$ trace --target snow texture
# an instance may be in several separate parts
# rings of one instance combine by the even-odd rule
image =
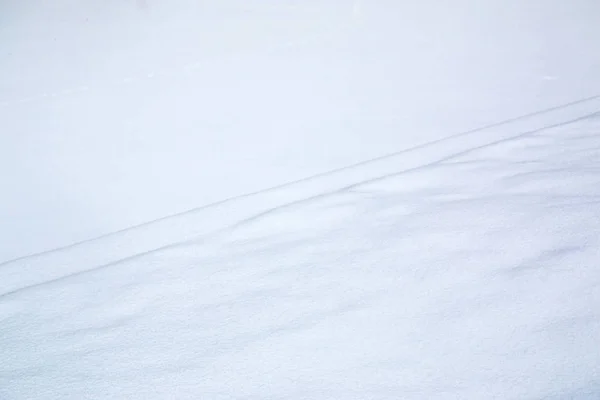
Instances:
[[[5,3],[4,30],[15,35],[7,42],[16,53],[0,62],[0,116],[8,129],[0,139],[0,167],[15,173],[6,177],[7,195],[0,203],[2,245],[0,269],[0,400],[63,399],[332,399],[357,400],[515,399],[600,399],[600,84],[597,52],[579,52],[592,47],[598,8],[595,2],[480,2],[422,2],[412,5],[381,1],[240,2],[145,1],[92,3],[61,0],[54,8],[40,0]],[[60,36],[67,59],[19,71],[17,58],[44,59],[41,26]],[[107,39],[93,37],[109,20],[116,23],[109,36],[130,32],[127,40],[109,51]],[[470,36],[474,29],[503,34],[493,50]],[[476,54],[479,64],[460,72]],[[206,25],[193,25],[199,9]],[[65,25],[44,15],[67,17]],[[420,51],[427,42],[436,54]],[[141,59],[158,67],[140,68]],[[106,215],[107,224],[89,223]],[[558,40],[579,39],[571,47]],[[195,50],[205,58],[192,63]],[[68,61],[72,75],[59,68]],[[167,217],[168,211],[190,209]],[[138,52],[129,60],[126,49]],[[199,33],[214,33],[212,41]]]

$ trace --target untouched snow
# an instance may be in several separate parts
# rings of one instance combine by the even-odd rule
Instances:
[[[470,144],[464,137],[454,139],[463,149],[448,151],[445,156],[380,176],[357,180],[353,185],[272,209],[179,245],[100,265],[81,261],[76,271],[28,286],[7,288],[0,297],[0,395],[7,399],[168,399],[309,399],[597,399],[600,395],[600,271],[600,116],[597,112],[570,123],[519,132],[486,143]],[[10,282],[9,270],[27,269],[29,258],[0,268]],[[77,261],[77,246],[62,250],[63,260]],[[239,208],[252,201],[252,196],[237,200]],[[37,280],[35,270],[19,278]],[[426,148],[410,151],[426,158]],[[356,167],[368,175],[372,165]]]
[[[425,400],[434,399],[595,400],[600,398],[600,138],[600,9],[596,1],[492,1],[420,2],[348,0],[298,1],[152,1],[23,0],[0,3],[0,169],[0,244],[0,400],[63,399],[261,399]]]
[[[2,195],[0,199],[0,262],[94,237],[227,198],[278,185],[462,132],[600,93],[600,2],[593,0],[494,0],[418,1],[382,0],[308,0],[304,1],[222,0],[145,0],[147,7],[135,6],[141,0],[5,0],[0,3],[0,162]]]

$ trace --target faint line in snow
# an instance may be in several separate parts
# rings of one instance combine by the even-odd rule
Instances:
[[[359,189],[363,186],[435,166],[470,153],[503,143],[524,138],[528,136],[542,131],[559,127],[600,115],[600,109],[589,113],[559,122],[542,126],[492,141],[485,141],[481,145],[471,146],[466,149],[441,156],[435,156],[434,160],[389,173],[369,178],[330,190],[323,191],[316,194],[286,202],[286,203],[270,206],[265,210],[257,212],[236,222],[191,239],[167,244],[95,266],[87,269],[61,275],[50,279],[14,289],[0,294],[0,298],[6,298],[21,294],[31,289],[52,285],[66,280],[112,267],[156,252],[179,248],[202,241],[220,234],[230,232],[258,219],[280,211],[333,195]],[[314,176],[248,194],[238,196],[207,205],[172,216],[166,217],[130,228],[125,230],[134,229],[163,220],[210,208],[243,198],[280,189],[304,181],[314,179]],[[404,154],[414,151],[415,147],[398,152]],[[0,264],[0,267],[15,261],[25,259],[30,257],[23,257],[19,259]],[[355,167],[356,164],[336,170],[337,171]],[[51,253],[62,249],[36,254],[41,255]],[[318,175],[326,175],[332,172],[327,172]],[[61,249],[78,245],[74,244]],[[370,161],[367,161],[359,164],[365,164]],[[427,146],[426,144],[419,147]]]
[[[92,243],[104,238],[138,229],[186,215],[221,206],[244,199],[277,191],[364,166],[420,151],[427,150],[443,143],[451,142],[464,137],[485,131],[564,109],[600,100],[600,94],[540,110],[470,130],[453,134],[431,141],[359,162],[267,188],[227,198],[178,213],[148,221],[144,223],[108,233],[100,236],[50,250],[32,254],[0,263],[0,268],[16,262],[49,254],[61,252],[86,243]],[[323,192],[319,195],[352,189],[361,184],[408,172],[434,164],[447,161],[476,150],[544,130],[600,115],[600,110],[596,104],[594,109],[587,108],[576,118],[571,117],[561,118],[557,122],[550,124],[538,124],[532,128],[527,128],[517,135],[491,140],[482,139],[482,144],[449,154],[434,154],[434,160],[410,167],[384,174],[329,191]],[[288,206],[316,195],[312,195],[303,199],[288,201]],[[167,245],[159,248],[163,249],[173,247],[173,245]],[[217,228],[214,232],[221,230]],[[278,205],[282,207],[286,205]]]

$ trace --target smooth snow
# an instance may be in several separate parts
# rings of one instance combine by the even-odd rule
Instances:
[[[556,0],[460,1],[325,0],[264,2],[256,0],[145,0],[146,6],[131,0],[11,0],[0,3],[4,22],[0,34],[0,160],[2,195],[0,199],[0,243],[0,262],[87,239],[231,197],[263,189],[529,113],[600,94],[600,52],[596,51],[600,28],[600,3],[590,0],[560,1]]]
[[[405,399],[596,399],[600,394],[600,313],[600,165],[600,113],[570,124],[527,132],[451,154],[439,160],[354,184],[347,188],[274,209],[187,243],[102,265],[80,264],[80,271],[1,294],[0,386],[7,399],[55,398],[66,399],[164,399],[168,398]],[[77,248],[64,250],[67,260]]]
[[[0,122],[0,163],[3,192],[0,208],[0,399],[345,399],[561,399],[594,400],[600,398],[600,54],[595,50],[600,32],[600,9],[595,1],[441,1],[403,2],[355,0],[304,1],[55,1],[27,0],[0,5]]]

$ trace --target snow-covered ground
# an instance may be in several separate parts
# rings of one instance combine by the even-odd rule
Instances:
[[[600,52],[595,51],[600,33],[600,7],[595,1],[500,1],[414,2],[335,0],[297,2],[225,1],[26,1],[0,3],[0,113],[0,180],[0,399],[345,399],[599,399],[600,390]]]
[[[365,0],[249,1],[233,0],[146,0],[146,8],[137,0],[3,0],[0,7],[0,170],[8,172],[0,175],[0,222],[0,260],[7,260],[97,236],[227,198],[281,184],[447,136],[600,93],[600,3],[595,0],[489,0],[425,1]]]
[[[366,178],[348,186],[266,210],[196,239],[104,264],[85,259],[76,247],[1,266],[3,288],[0,297],[0,393],[3,399],[200,399],[597,399],[600,395],[600,270],[600,114],[596,113],[574,122],[525,131],[515,131],[505,138],[467,146],[464,138],[446,144],[447,153],[434,154],[430,148],[418,149],[396,158],[419,156],[428,162],[403,167],[392,173]],[[128,232],[131,238],[153,229],[151,225]],[[252,196],[234,201],[240,209],[252,202]],[[357,167],[368,177],[372,165]],[[108,238],[98,240],[96,246],[106,245]]]

